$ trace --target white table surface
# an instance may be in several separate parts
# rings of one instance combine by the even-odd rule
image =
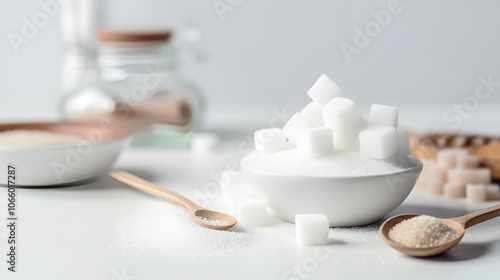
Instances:
[[[332,230],[332,244],[327,245],[330,253],[314,260],[317,247],[313,246],[301,247],[294,244],[293,235],[284,235],[279,241],[269,240],[257,240],[261,245],[249,244],[234,249],[227,248],[214,255],[207,254],[207,248],[186,246],[187,252],[178,249],[176,237],[185,241],[186,237],[197,239],[204,237],[189,235],[189,229],[197,226],[181,207],[131,188],[104,176],[96,182],[75,187],[36,189],[18,189],[18,272],[14,274],[6,270],[6,261],[0,262],[0,279],[113,279],[117,280],[136,279],[498,279],[497,265],[500,258],[500,220],[493,220],[469,229],[461,243],[447,254],[425,259],[407,257],[385,245],[378,237],[376,231],[379,223],[366,228],[364,232],[358,234],[359,240],[336,236],[337,231]],[[244,143],[246,137],[235,137],[226,141],[216,153],[194,154],[187,150],[164,150],[132,148],[124,152],[115,165],[191,198],[207,184],[213,181],[209,174],[224,170],[227,163],[239,159],[241,155],[237,148],[240,143]],[[448,201],[413,191],[405,202],[386,217],[401,213],[423,213],[441,217],[457,216],[489,206],[495,203],[468,203],[464,200]],[[140,221],[142,216],[146,220],[153,217],[164,221],[154,231],[145,233],[139,229],[146,225]],[[6,226],[0,226],[0,260],[6,260]],[[5,221],[7,188],[0,188],[0,217]],[[130,243],[125,242],[130,236],[123,238],[125,225],[140,234]],[[292,274],[292,269],[298,265],[306,274]],[[256,238],[266,239],[261,232]],[[249,229],[241,226],[239,230],[244,232]],[[161,242],[163,236],[167,243]]]

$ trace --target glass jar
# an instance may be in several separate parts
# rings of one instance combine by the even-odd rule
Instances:
[[[200,110],[199,91],[196,86],[178,73],[178,62],[176,58],[177,54],[175,48],[167,44],[171,36],[171,31],[140,32],[97,30],[97,36],[99,43],[97,65],[99,74],[92,82],[88,82],[66,95],[63,101],[63,113],[68,119],[82,121],[97,121],[102,117],[110,118],[115,124],[127,127],[134,130],[134,144],[138,145],[169,146],[184,146],[188,145],[194,128],[197,122]]]

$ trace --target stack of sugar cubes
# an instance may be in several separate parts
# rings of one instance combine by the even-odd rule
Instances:
[[[397,131],[398,119],[398,111],[396,107],[374,104],[371,108],[368,122],[359,115],[355,101],[341,96],[342,91],[339,86],[323,73],[316,82],[309,90],[307,94],[313,100],[299,112],[294,114],[282,129],[276,128],[257,130],[254,135],[256,152],[260,155],[265,155],[296,148],[304,155],[312,157],[321,157],[331,154],[335,150],[343,150],[354,151],[371,158],[380,159],[386,159],[397,153],[409,156],[409,139],[407,131]]]
[[[421,176],[415,187],[424,191],[429,194],[437,196],[443,196],[448,199],[456,199],[465,197],[472,202],[479,202],[489,200],[496,200],[500,199],[500,186],[496,184],[491,184],[491,172],[489,168],[480,168],[480,161],[478,157],[469,154],[467,149],[443,149],[438,152],[436,161],[432,160],[424,160],[424,167]]]
[[[257,156],[264,156],[292,149],[297,149],[301,155],[316,158],[330,155],[336,150],[344,150],[358,152],[362,155],[375,159],[384,160],[396,154],[406,156],[410,155],[408,132],[397,130],[398,120],[398,111],[396,107],[374,104],[371,108],[368,121],[362,118],[358,112],[356,102],[341,96],[342,91],[339,86],[323,73],[306,94],[313,100],[300,111],[294,114],[282,129],[276,128],[263,129],[255,132],[254,137]],[[254,199],[246,183],[241,181],[241,175],[235,175],[221,185],[222,192],[229,198],[231,206],[231,212],[237,215],[240,222],[247,225],[258,226],[265,225],[267,220],[266,201]],[[328,238],[329,224],[328,218],[324,214],[310,213],[306,213],[296,216],[296,235],[298,243],[303,245],[326,244]]]

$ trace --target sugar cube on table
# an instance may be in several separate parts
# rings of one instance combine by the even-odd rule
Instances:
[[[330,154],[334,152],[334,147],[332,138],[333,134],[331,128],[321,127],[316,128],[306,129],[297,133],[296,140],[297,148],[300,153],[307,156],[314,157],[320,157],[325,156]]]
[[[397,150],[397,142],[396,131],[394,127],[390,126],[374,125],[364,130],[359,134],[360,148],[360,154],[373,158],[380,159],[385,159],[393,155]]]
[[[397,139],[397,152],[402,155],[410,155],[409,135],[407,131],[397,131],[396,135]]]
[[[221,173],[219,183],[221,194],[228,204],[230,209],[231,214],[237,215],[239,211],[239,205],[242,201],[254,199],[253,191],[244,174],[240,171],[230,170],[232,171],[225,171]]]
[[[273,128],[271,129],[263,129],[255,131],[254,135],[255,147],[256,151],[260,154],[269,154],[274,153],[294,147],[291,144],[287,142],[287,138],[282,130],[277,128]]]
[[[221,190],[225,190],[224,189],[237,187],[243,184],[247,184],[246,178],[242,172],[241,170],[227,170],[222,172],[221,172],[219,177],[218,179]],[[216,178],[216,175],[212,176]]]
[[[451,169],[456,167],[456,162],[458,157],[461,156],[467,156],[469,152],[465,149],[460,149],[456,148],[454,149],[445,149],[438,151],[437,156],[437,162],[439,167],[443,169]]]
[[[486,186],[483,184],[467,184],[466,189],[466,197],[468,201],[473,202],[481,202],[486,201]]]
[[[223,197],[229,206],[229,210],[230,214],[235,215],[239,215],[240,204],[245,201],[256,199],[250,186],[244,184],[240,186],[235,188],[229,188],[222,191]]]
[[[471,169],[480,167],[479,166],[479,158],[475,156],[471,155],[458,155],[456,159],[456,168],[471,168]]]
[[[295,222],[296,240],[299,245],[323,245],[328,243],[329,239],[329,220],[325,215],[321,214],[299,214],[295,216]]]
[[[486,199],[489,200],[500,200],[500,186],[497,184],[489,184],[487,185],[486,186]]]
[[[299,113],[295,113],[285,125],[283,128],[283,131],[286,136],[291,142],[295,143],[296,139],[296,133],[302,130],[315,127],[314,123],[303,116]]]
[[[430,170],[437,168],[437,164],[435,161],[426,159],[422,159],[423,164],[423,168],[420,176],[416,183],[415,187],[418,189],[425,189],[425,183],[430,177],[431,179]]]
[[[209,153],[213,152],[217,149],[220,142],[219,137],[216,133],[206,132],[199,132],[194,134],[191,140],[191,151],[198,153]]]
[[[322,105],[326,104],[328,102],[335,97],[339,96],[342,91],[340,87],[326,75],[322,74],[314,84],[308,91],[307,93],[310,98],[316,102]]]
[[[425,190],[427,181],[426,178],[421,176],[417,181],[415,184],[415,189]]]
[[[322,112],[325,126],[332,128],[333,132],[340,133],[344,133],[351,132],[355,127],[363,124],[363,120],[359,114],[357,110],[356,103],[349,99],[341,97],[335,97],[322,107]]]
[[[300,112],[301,115],[312,122],[314,126],[318,126],[319,127],[324,126],[324,123],[322,111],[322,105],[316,101],[312,101],[303,108]]]
[[[458,135],[457,136],[453,138],[451,143],[451,147],[455,147],[457,148],[461,147],[465,147],[467,143],[467,137]]]
[[[448,199],[453,199],[464,198],[466,195],[465,185],[457,184],[447,182],[447,183],[444,184],[443,193],[444,197]]]
[[[430,168],[427,172],[429,178],[439,180],[445,182],[447,181],[447,170],[444,170],[435,165],[434,168]]]
[[[255,199],[251,200],[242,201],[239,205],[239,221],[247,225],[252,226],[263,226],[267,224],[267,218],[268,220],[267,211],[267,205],[265,201],[261,199]]]
[[[426,181],[425,191],[430,194],[433,195],[439,196],[443,195],[444,189],[444,185],[445,183],[441,180],[435,179],[431,179]]]
[[[447,175],[447,181],[453,183],[466,185],[467,184],[487,184],[491,183],[491,170],[488,168],[469,169],[456,168],[448,170]]]
[[[380,125],[391,126],[397,129],[398,121],[398,109],[395,107],[384,105],[377,104],[373,104],[370,111],[369,118],[369,125]]]

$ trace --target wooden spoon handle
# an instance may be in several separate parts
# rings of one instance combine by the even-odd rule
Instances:
[[[176,203],[182,206],[191,211],[195,211],[203,208],[188,199],[183,196],[171,191],[164,189],[132,174],[125,171],[118,170],[116,171],[108,171],[109,176],[130,186],[140,190],[166,199]]]
[[[461,224],[466,228],[467,228],[499,216],[500,216],[500,204],[499,204],[473,213],[452,219],[453,220]]]
[[[140,120],[143,122],[155,123],[159,123],[182,126],[188,124],[191,119],[191,108],[188,100],[181,98],[167,102],[153,103],[140,103],[132,107],[125,103],[116,103],[115,114],[120,115],[127,111],[131,114],[133,118]]]

